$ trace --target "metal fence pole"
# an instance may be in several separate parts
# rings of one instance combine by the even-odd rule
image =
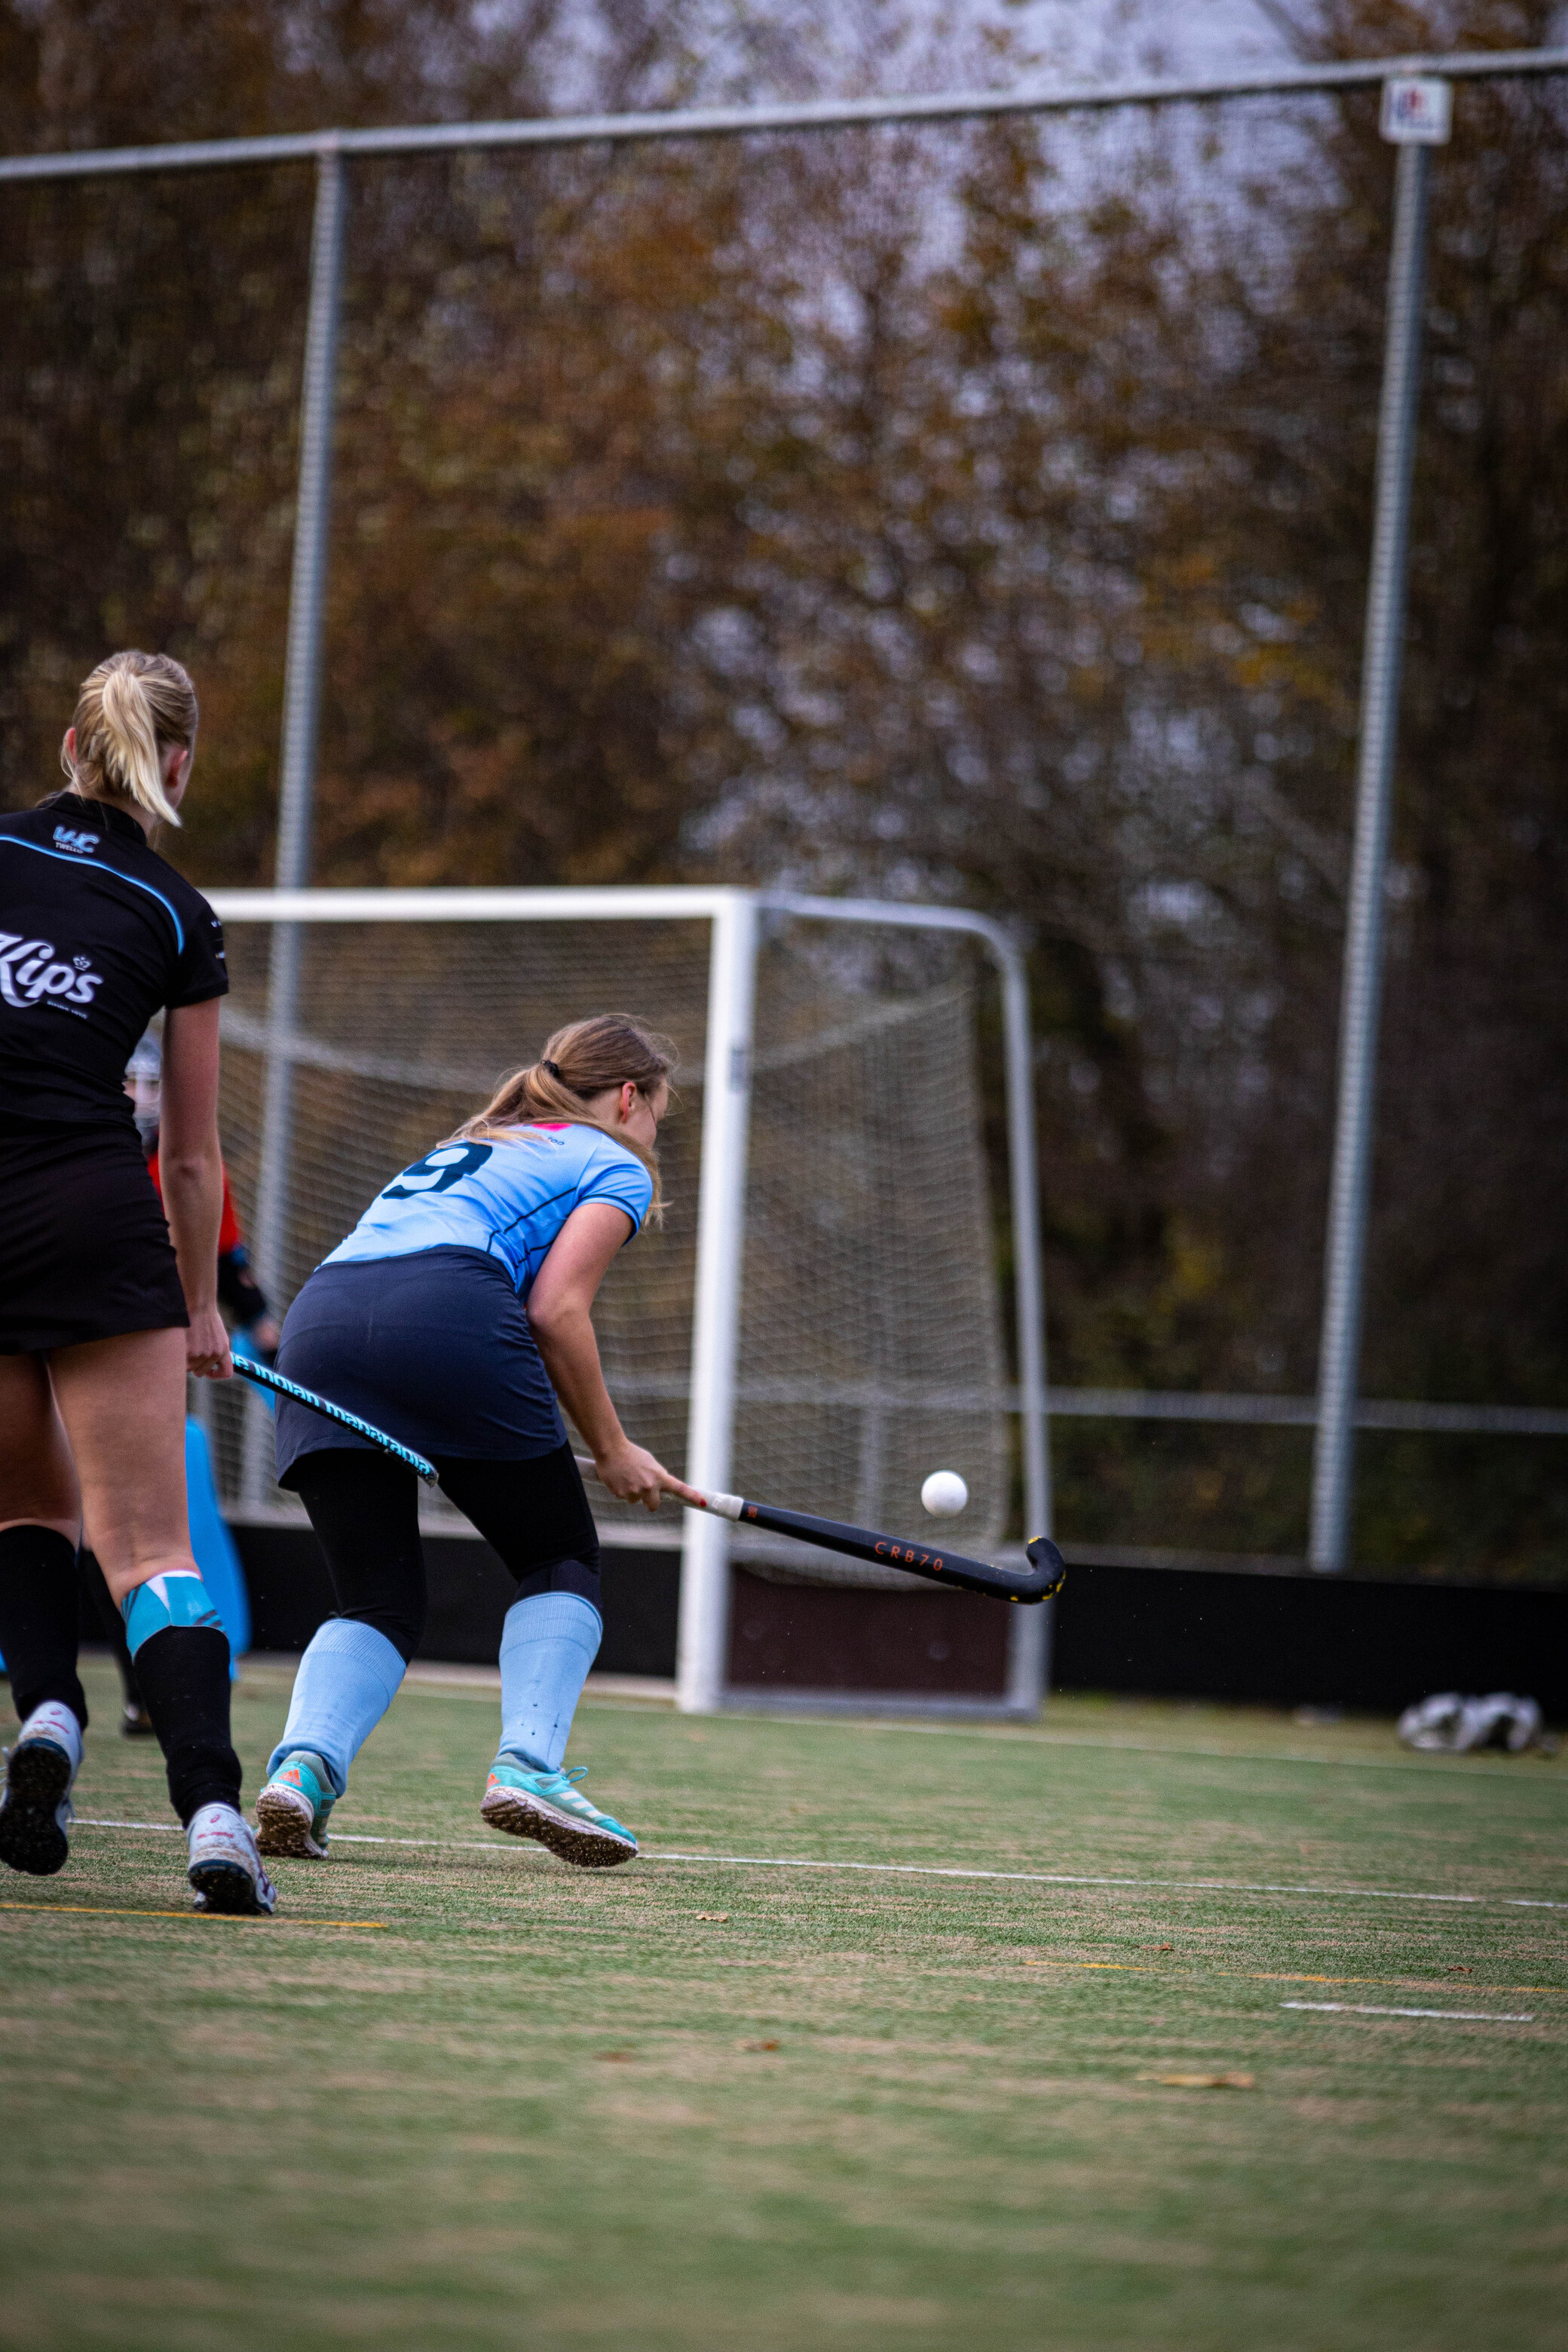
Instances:
[[[1004,956],[997,950],[1003,993],[1012,1238],[1014,1261],[1026,1539],[1052,1532],[1052,1499],[1047,1412],[1047,1369],[1029,991],[1026,966],[1016,949]],[[1032,1715],[1039,1708],[1047,1686],[1054,1602],[1013,1611],[1009,1634],[1007,1698],[1011,1710]]]
[[[758,929],[758,905],[749,894],[735,891],[714,917],[711,937],[689,1412],[686,1477],[702,1489],[728,1491],[731,1474],[734,1398],[739,1345]],[[713,1712],[721,1703],[725,1684],[729,1610],[729,1524],[700,1510],[686,1511],[678,1630],[677,1706],[684,1712]]]
[[[1377,458],[1374,525],[1365,622],[1355,833],[1343,965],[1336,1128],[1327,1234],[1310,1550],[1312,1568],[1335,1572],[1347,1563],[1383,960],[1384,892],[1406,604],[1406,556],[1419,378],[1428,157],[1426,145],[1406,144],[1398,151]]]
[[[287,646],[275,888],[300,889],[309,879],[330,521],[333,415],[342,284],[345,176],[342,156],[334,146],[319,153],[301,402],[297,508]],[[273,926],[268,979],[267,1053],[254,1239],[258,1281],[276,1307],[283,1307],[289,1166],[292,1148],[294,1070],[291,1045],[297,1020],[302,926],[280,921]],[[247,1425],[243,1490],[247,1506],[261,1505],[272,1485],[271,1419],[259,1397],[252,1394]]]

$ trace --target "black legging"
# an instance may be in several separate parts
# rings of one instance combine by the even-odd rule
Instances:
[[[142,1708],[143,1703],[125,1633],[122,1613],[109,1589],[100,1565],[92,1550],[84,1548],[78,1554],[79,1584],[83,1599],[96,1619],[103,1641],[115,1657],[127,1706]]]
[[[408,1662],[423,1634],[427,1601],[426,1567],[417,1521],[418,1484],[414,1475],[381,1454],[361,1448],[312,1451],[296,1461],[289,1483],[300,1493],[324,1552],[340,1615],[375,1626]],[[597,1608],[600,1595],[599,1544],[570,1443],[547,1454],[523,1461],[434,1456],[443,1490],[490,1544],[519,1583],[519,1599],[551,1591],[575,1591]]]

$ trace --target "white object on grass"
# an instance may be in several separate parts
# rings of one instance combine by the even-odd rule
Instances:
[[[1536,1745],[1552,1753],[1539,1703],[1534,1698],[1500,1691],[1482,1696],[1468,1696],[1456,1692],[1435,1695],[1406,1708],[1398,1719],[1397,1731],[1402,1743],[1417,1749],[1463,1753],[1500,1748],[1517,1755]]]
[[[927,1476],[921,1489],[921,1500],[925,1510],[934,1516],[953,1516],[963,1511],[968,1501],[968,1486],[961,1475],[949,1471],[937,1471]]]
[[[1279,2004],[1282,2009],[1363,2015],[1410,2018],[1433,2018],[1463,2021],[1533,2022],[1534,2013],[1451,2011],[1425,2008],[1387,2007],[1326,2001],[1285,2000]]]

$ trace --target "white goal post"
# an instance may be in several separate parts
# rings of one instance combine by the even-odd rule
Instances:
[[[219,890],[208,894],[228,933],[235,992],[225,1006],[225,1143],[250,1229],[258,1281],[280,1306],[394,1168],[471,1109],[495,1075],[539,1048],[544,1026],[614,1003],[665,1026],[664,1003],[689,1000],[689,1033],[702,1043],[683,1085],[701,1097],[694,1218],[682,1274],[669,1262],[637,1313],[665,1318],[666,1356],[629,1344],[619,1377],[613,1331],[605,1360],[613,1394],[638,1399],[694,1485],[734,1487],[737,1396],[757,1429],[799,1424],[793,1461],[827,1461],[839,1421],[858,1419],[858,1469],[842,1493],[877,1508],[886,1488],[900,1507],[919,1446],[1016,1415],[1026,1536],[1051,1529],[1029,996],[1022,955],[999,925],[962,909],[716,887],[628,887]],[[767,1150],[835,1085],[841,1106],[871,1072],[881,1093],[838,1116],[860,1119],[847,1148],[838,1129],[805,1139],[816,1157],[777,1176],[769,1208],[767,1167],[751,1168],[753,1316],[794,1314],[800,1266],[855,1282],[857,1244],[903,1220],[868,1275],[859,1310],[887,1324],[878,1365],[854,1361],[855,1324],[827,1371],[781,1342],[784,1378],[760,1376],[774,1356],[765,1321],[752,1335],[744,1386],[739,1384],[748,1238],[748,1156],[757,1118],[769,1121]],[[950,959],[979,951],[999,981],[1005,1087],[1016,1386],[1002,1375],[973,1045],[973,991]],[[711,1712],[724,1705],[732,1530],[726,1522],[688,1511],[681,1543],[677,1692],[683,1711]],[[1047,1609],[1012,1611],[1005,1712],[1034,1712],[1044,1692]],[[267,1424],[255,1406],[230,1490],[257,1517],[279,1503],[266,1462]],[[598,992],[580,1003],[568,978],[528,960],[565,939],[617,941],[616,959],[568,961]],[[956,1170],[952,1249],[931,1210],[903,1214],[929,1142],[951,1155],[924,1178],[931,1199]],[[1001,1536],[1012,1475],[992,1444],[988,1536]],[[848,1517],[830,1492],[768,1493],[763,1498]],[[820,1232],[777,1232],[817,1192]],[[926,1351],[917,1377],[899,1378],[912,1332]],[[380,1156],[354,1161],[360,1129],[370,1127]],[[834,1317],[831,1291],[814,1306],[817,1339]],[[967,1291],[942,1293],[944,1256]],[[760,961],[766,1036],[756,1036]],[[637,1540],[624,1515],[608,1539]],[[919,1340],[928,1282],[932,1333]]]

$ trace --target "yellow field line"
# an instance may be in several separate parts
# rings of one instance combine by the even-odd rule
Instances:
[[[72,1914],[87,1916],[112,1916],[137,1918],[174,1918],[191,1924],[209,1924],[220,1920],[234,1924],[268,1925],[279,1927],[387,1929],[390,1923],[363,1920],[262,1919],[247,1915],[53,1904],[37,1904],[0,1901],[0,1910],[45,1914]]]

